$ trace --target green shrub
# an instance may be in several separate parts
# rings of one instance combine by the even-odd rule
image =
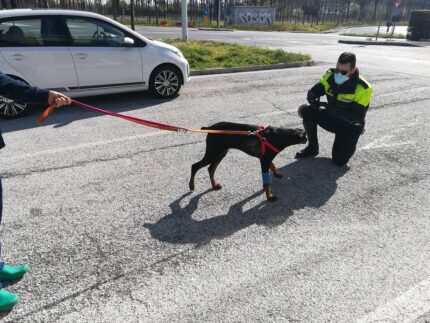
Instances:
[[[417,10],[411,12],[411,16],[409,22],[409,31],[407,37],[408,40],[418,41],[422,39],[430,39],[430,10]]]

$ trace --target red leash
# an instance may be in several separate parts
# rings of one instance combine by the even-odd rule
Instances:
[[[280,150],[268,142],[266,138],[259,133],[265,129],[264,125],[260,127],[256,132],[246,131],[226,130],[204,129],[206,130],[197,129],[189,129],[181,127],[169,125],[152,121],[134,117],[128,116],[92,106],[72,99],[72,103],[84,108],[105,114],[126,120],[132,122],[151,127],[163,130],[178,132],[181,131],[185,132],[208,133],[220,134],[235,135],[254,135],[260,140],[261,144],[261,154],[260,159],[264,156],[266,151],[266,147],[267,147],[277,154],[280,153]],[[38,123],[40,124],[55,110],[55,105],[52,105],[45,110],[37,119]]]
[[[84,108],[95,111],[105,114],[120,118],[133,122],[151,127],[169,131],[188,131],[188,129],[180,127],[168,125],[167,124],[159,123],[143,119],[127,116],[121,114],[98,108],[80,102],[72,99],[72,103]]]

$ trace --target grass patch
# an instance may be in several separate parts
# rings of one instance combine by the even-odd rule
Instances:
[[[180,49],[190,64],[190,68],[194,70],[199,69],[218,68],[237,67],[241,66],[260,65],[306,61],[311,59],[310,55],[306,55],[295,53],[291,53],[278,49],[268,49],[251,46],[247,46],[223,42],[207,41],[199,41],[191,40],[186,43],[181,42],[179,39],[162,39],[161,41],[168,43]]]
[[[366,37],[372,39],[372,38],[376,38],[376,33],[345,33],[340,35],[345,36],[362,37]],[[391,34],[384,33],[380,33],[378,37],[379,38],[386,39],[390,38],[397,39],[405,39],[406,37],[405,35],[399,34],[393,34],[391,38],[390,35]]]

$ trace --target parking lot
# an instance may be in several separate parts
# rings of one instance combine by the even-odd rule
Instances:
[[[302,127],[296,111],[305,100],[307,91],[329,67],[333,67],[339,54],[347,50],[357,53],[359,70],[374,87],[374,96],[367,117],[366,131],[359,141],[358,150],[347,167],[337,167],[330,160],[333,135],[319,130],[320,154],[316,159],[296,161],[293,154],[304,146],[287,147],[274,161],[285,178],[273,181],[273,191],[280,197],[277,203],[267,203],[262,191],[259,161],[238,151],[231,151],[217,171],[217,178],[224,185],[221,191],[211,191],[207,171],[198,172],[195,192],[188,192],[190,167],[204,155],[205,135],[166,132],[141,126],[73,106],[59,109],[40,127],[35,121],[40,109],[21,119],[0,122],[8,146],[1,154],[5,207],[1,232],[5,260],[12,264],[28,262],[32,268],[24,279],[8,289],[21,295],[21,304],[2,318],[6,322],[86,322],[267,321],[316,322],[427,321],[430,313],[430,279],[429,162],[430,48],[396,48],[381,46],[339,45],[335,35],[258,33],[250,40],[247,32],[196,32],[195,38],[220,39],[268,47],[278,47],[311,55],[318,62],[316,66],[282,70],[195,77],[176,100],[161,101],[140,93],[87,98],[84,102],[136,117],[194,128],[224,121],[291,127]]]

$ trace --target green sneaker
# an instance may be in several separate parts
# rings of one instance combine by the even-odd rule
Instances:
[[[18,266],[10,266],[4,265],[4,266],[0,271],[0,281],[11,281],[19,279],[23,277],[25,273],[29,272],[29,266],[26,264]]]
[[[0,311],[7,311],[11,309],[18,303],[20,299],[18,295],[14,294],[3,289],[1,290],[0,291]]]

